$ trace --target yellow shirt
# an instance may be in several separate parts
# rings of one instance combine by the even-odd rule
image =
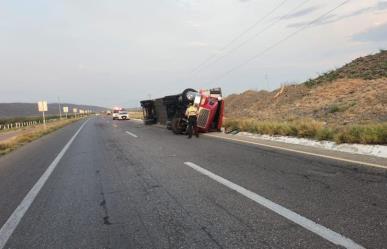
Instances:
[[[198,113],[198,108],[194,106],[191,106],[187,108],[186,112],[186,116],[190,117],[191,116],[196,116]]]

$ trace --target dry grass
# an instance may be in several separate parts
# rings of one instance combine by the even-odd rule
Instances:
[[[231,95],[225,99],[225,113],[228,118],[249,118],[261,120],[268,120],[285,121],[292,118],[302,119],[307,118],[326,122],[333,126],[368,122],[366,123],[387,121],[387,77],[375,80],[343,79],[326,84],[318,85],[313,88],[309,88],[302,85],[296,85],[286,86],[283,94],[274,99],[275,94],[280,90],[269,93],[265,91],[253,92],[255,91],[248,91],[239,95]]]
[[[251,119],[226,119],[224,125],[227,131],[231,131],[236,129],[243,131],[260,134],[275,135],[291,136],[303,138],[309,138],[319,140],[327,140],[334,141],[338,143],[350,143],[373,144],[387,144],[387,123],[358,125],[342,127],[327,127],[324,123],[311,119],[302,119],[291,121],[282,122],[278,121],[259,121]]]
[[[132,119],[143,119],[143,112],[129,112],[129,117]]]
[[[65,120],[60,120],[47,124],[46,129],[41,125],[34,126],[27,128],[21,133],[12,138],[2,142],[0,142],[0,155],[3,155],[12,151],[25,144],[35,140],[43,136],[61,128],[80,119],[63,119]]]
[[[378,124],[358,125],[353,125],[346,128],[342,128],[338,130],[337,134],[335,137],[335,141],[338,143],[350,143],[373,144],[387,144],[387,122]]]

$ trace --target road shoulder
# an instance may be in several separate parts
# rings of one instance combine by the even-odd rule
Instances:
[[[379,168],[384,170],[387,169],[387,159],[379,157],[373,156],[363,155],[337,151],[319,148],[312,147],[303,145],[291,144],[282,142],[272,141],[244,136],[237,136],[229,134],[221,133],[208,133],[203,135],[205,136],[218,139],[222,139],[227,141],[247,144],[264,148],[277,150],[281,150],[285,152],[296,153],[302,155],[308,156],[319,157],[331,160],[335,160],[352,164],[360,166]]]

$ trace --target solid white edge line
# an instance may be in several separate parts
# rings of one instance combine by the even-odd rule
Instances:
[[[348,159],[337,157],[325,155],[309,152],[293,149],[286,148],[278,146],[264,144],[256,142],[242,140],[240,139],[231,138],[215,136],[213,135],[205,134],[205,136],[216,138],[244,143],[246,143],[260,146],[288,151],[303,154],[319,157],[335,160],[347,162],[357,164],[369,166],[378,168],[387,169],[387,166],[371,163],[359,161]]]
[[[273,202],[266,198],[259,195],[236,184],[209,171],[191,162],[185,162],[184,164],[201,173],[221,184],[239,193],[244,196],[269,209],[287,219],[303,227],[308,230],[333,243],[342,246],[346,248],[357,249],[363,249],[364,247],[360,245],[348,238],[331,230],[288,209],[278,204]]]
[[[125,132],[133,137],[137,138],[139,137],[135,134],[128,131]]]
[[[43,174],[31,189],[11,215],[1,228],[0,231],[0,249],[3,249],[9,239],[12,235],[14,231],[25,214],[29,208],[52,173],[74,140],[85,125],[88,121],[87,119],[80,127],[59,153],[56,157],[51,163]]]

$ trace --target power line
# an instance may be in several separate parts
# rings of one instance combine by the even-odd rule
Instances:
[[[219,75],[211,80],[210,81],[218,80],[223,78],[232,72],[236,70],[254,60],[260,57],[266,53],[297,34],[302,31],[309,27],[311,25],[319,21],[337,9],[351,1],[352,0],[345,0],[338,5],[326,12],[322,15],[310,22],[304,25],[300,28],[293,32],[288,35],[271,46],[265,49],[259,53],[251,57],[245,61],[231,68],[224,73],[220,75]]]
[[[300,4],[295,7],[285,14],[283,15],[279,18],[275,20],[271,23],[249,38],[230,50],[226,53],[220,56],[208,64],[206,65],[208,66],[213,64],[226,57],[230,54],[236,51],[240,48],[242,47],[254,38],[255,38],[262,34],[270,28],[274,26],[275,24],[279,23],[282,19],[295,11],[307,3],[311,1],[312,0],[305,0]]]
[[[228,47],[251,30],[254,28],[272,14],[288,1],[289,0],[283,0],[264,16],[258,20],[253,24],[236,36],[229,42],[223,47],[219,50],[221,51],[225,50]],[[210,55],[208,58],[201,63],[195,68],[190,72],[193,73],[198,70],[207,63],[217,56],[218,55]]]

